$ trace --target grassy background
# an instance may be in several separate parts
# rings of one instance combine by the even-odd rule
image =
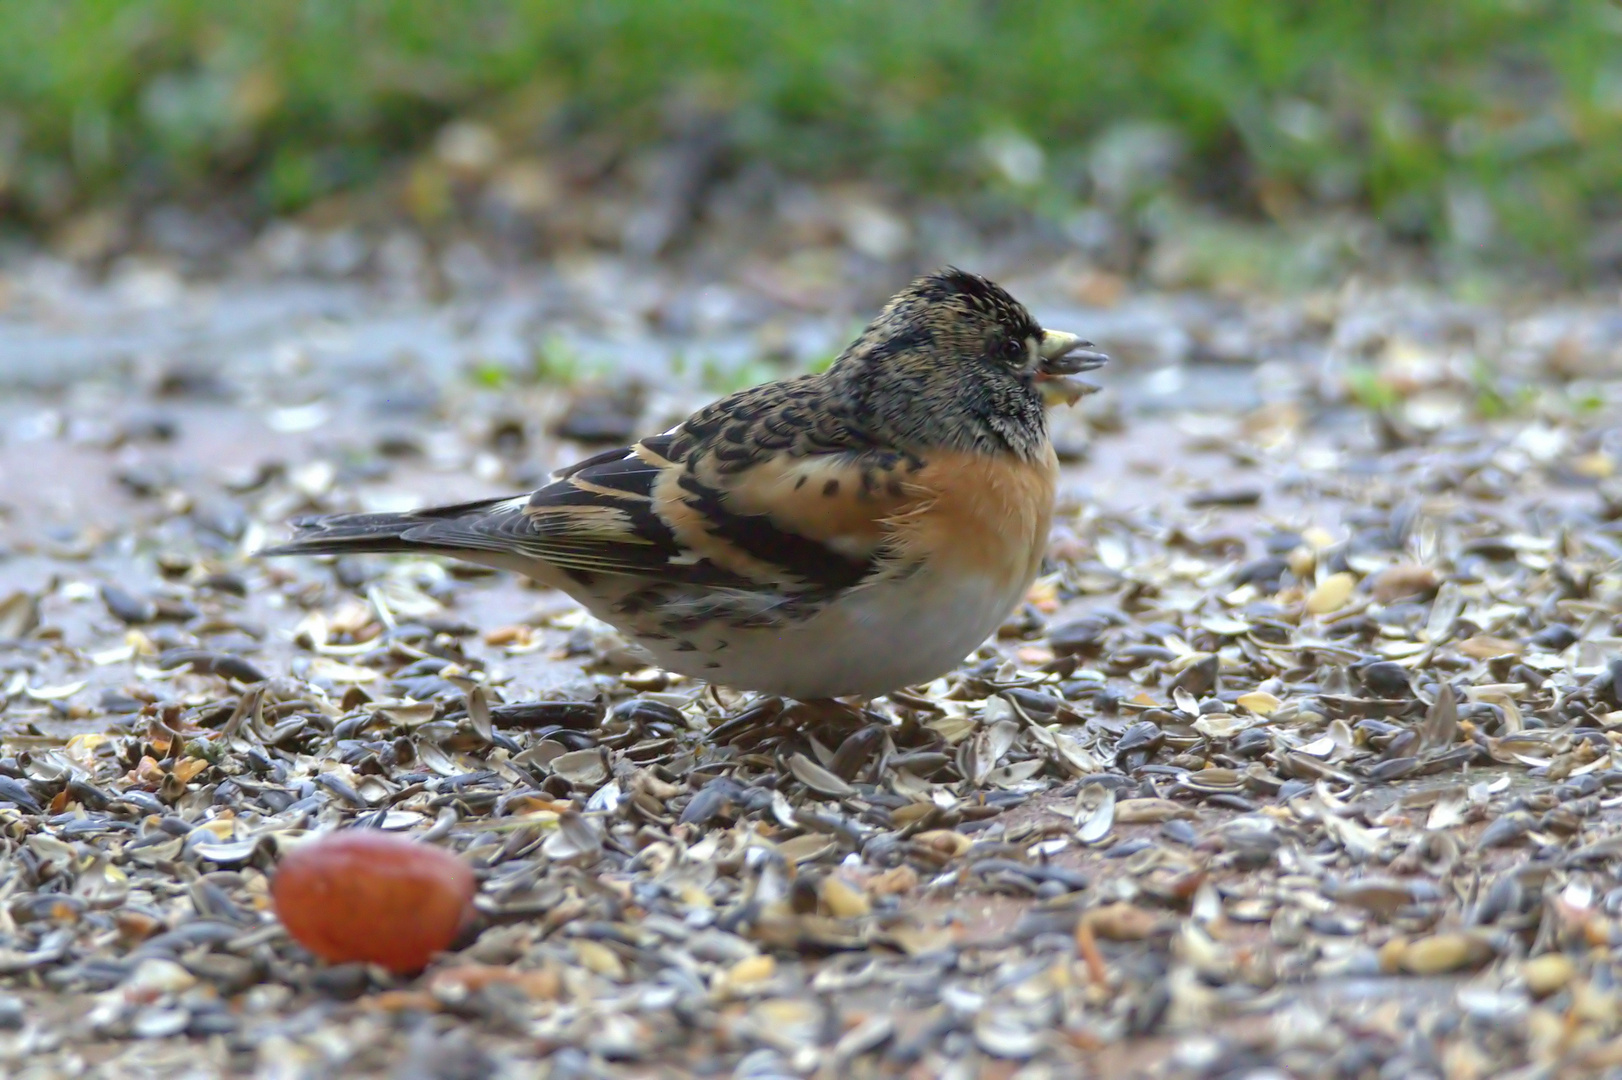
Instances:
[[[26,223],[50,222],[104,195],[150,198],[217,187],[248,192],[265,211],[293,209],[331,190],[366,182],[457,114],[473,109],[544,142],[604,131],[635,142],[667,127],[673,101],[724,113],[739,151],[804,175],[866,175],[916,189],[998,184],[1031,201],[1069,205],[1132,198],[1129,172],[1148,146],[1174,155],[1183,192],[1241,213],[1291,217],[1331,204],[1369,209],[1400,234],[1476,248],[1528,249],[1576,258],[1598,222],[1622,221],[1622,6],[1597,0],[961,0],[156,0],[9,0],[0,7],[0,213]]]

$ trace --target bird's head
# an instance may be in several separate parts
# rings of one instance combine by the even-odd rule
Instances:
[[[863,411],[875,414],[894,436],[917,444],[989,449],[1000,443],[1028,457],[1038,453],[1046,438],[1045,405],[1062,401],[1070,404],[1099,387],[1073,377],[1103,365],[1107,358],[1073,334],[1045,329],[1004,288],[981,276],[951,268],[919,278],[890,300],[878,317],[840,357],[828,374],[841,381]]]

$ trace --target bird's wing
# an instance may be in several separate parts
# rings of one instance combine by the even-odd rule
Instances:
[[[928,497],[911,479],[924,464],[919,458],[877,445],[827,397],[822,383],[814,376],[744,390],[711,404],[668,433],[646,439],[625,451],[599,455],[562,472],[556,482],[533,494],[524,510],[525,546],[537,556],[564,568],[640,574],[668,581],[799,592],[827,592],[855,586],[873,575],[886,555],[887,521]]]
[[[818,396],[812,380],[795,380],[737,393],[707,407],[670,432],[578,462],[532,495],[396,515],[349,515],[299,523],[306,532],[279,553],[355,550],[433,550],[449,554],[483,552],[543,562],[572,575],[619,574],[645,578],[649,585],[683,585],[787,594],[829,594],[867,581],[886,563],[889,524],[916,510],[930,495],[915,480],[924,463],[919,457],[876,445]]]
[[[525,508],[527,545],[536,556],[565,568],[639,574],[667,581],[798,592],[828,592],[855,586],[872,576],[886,556],[887,522],[928,496],[911,478],[924,464],[918,457],[871,446],[853,434],[842,437],[820,410],[796,410],[784,417],[785,399],[746,395],[744,401],[726,399],[672,432],[644,440],[622,453],[601,455],[564,472],[555,483],[535,493]],[[818,420],[807,426],[796,415]]]
[[[661,474],[652,490],[656,512],[684,549],[684,558],[724,569],[759,586],[798,591],[827,592],[856,586],[871,578],[889,558],[890,523],[929,496],[909,479],[922,462],[894,451],[852,450],[801,456],[779,451],[735,470],[717,469],[713,457],[704,457]]]

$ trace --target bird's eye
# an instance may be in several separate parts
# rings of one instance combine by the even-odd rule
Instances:
[[[1004,353],[1010,360],[1022,360],[1026,351],[1026,345],[1024,341],[1013,338],[1005,340],[1003,348]]]

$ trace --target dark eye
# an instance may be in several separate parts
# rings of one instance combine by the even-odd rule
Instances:
[[[1010,338],[1004,342],[1003,351],[1005,356],[1012,360],[1019,360],[1023,359],[1025,352],[1025,342],[1021,340]]]

